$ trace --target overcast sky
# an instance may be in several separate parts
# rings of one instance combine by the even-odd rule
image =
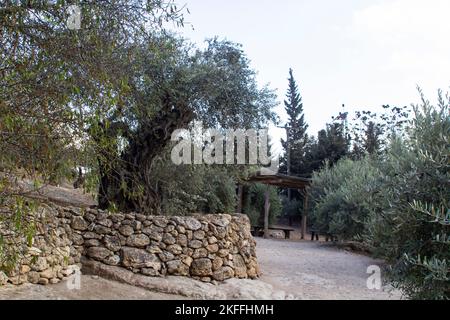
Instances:
[[[186,3],[191,13],[186,19],[194,28],[188,26],[179,31],[185,37],[199,44],[206,38],[216,36],[240,43],[257,71],[259,84],[269,83],[277,92],[280,103],[284,99],[287,83],[288,69],[292,67],[303,98],[305,117],[310,126],[309,133],[316,135],[335,114],[342,110],[342,104],[346,104],[346,111],[361,109],[378,110],[384,104],[403,106],[418,102],[416,85],[420,85],[430,100],[434,101],[438,87],[447,90],[450,84],[450,0],[226,0],[183,0],[180,4]],[[278,151],[280,147],[278,140],[284,134],[282,129],[270,129],[274,139],[274,150]],[[286,119],[282,103],[276,110],[282,119]]]

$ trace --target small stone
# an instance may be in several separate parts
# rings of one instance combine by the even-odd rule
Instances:
[[[43,285],[48,285],[49,281],[49,279],[45,278],[41,278],[38,280],[38,284]]]
[[[190,273],[195,276],[208,276],[212,274],[212,264],[210,259],[206,258],[201,258],[199,259],[194,259],[192,263],[190,269]]]
[[[117,236],[112,236],[106,235],[103,241],[106,248],[114,252],[120,250],[121,246],[121,242],[119,237]]]
[[[49,268],[39,273],[40,277],[43,278],[50,279],[55,277],[55,271],[51,268]]]
[[[39,281],[40,277],[39,272],[34,271],[30,271],[27,275],[27,281],[33,284],[37,284]]]
[[[194,232],[193,235],[194,239],[203,240],[205,236],[205,232],[201,230],[198,230]]]
[[[168,220],[166,217],[158,216],[154,216],[153,219],[153,223],[157,226],[163,228],[165,228],[167,226]]]
[[[145,247],[150,244],[150,240],[148,236],[144,234],[135,234],[137,235],[132,235],[128,237],[127,242],[127,246],[134,247]]]
[[[183,234],[179,234],[177,238],[177,243],[182,246],[187,246],[188,241],[187,236]]]
[[[90,222],[91,222],[95,221],[96,217],[95,215],[91,213],[88,213],[84,216],[85,220],[86,220]]]
[[[170,245],[165,249],[167,250],[172,253],[172,254],[177,255],[181,254],[183,251],[183,250],[181,246],[177,244],[172,244],[174,245]]]
[[[43,251],[38,248],[34,247],[30,247],[28,250],[28,254],[30,254],[32,256],[37,256],[41,255],[42,252]]]
[[[20,281],[19,276],[11,276],[11,278],[10,276],[8,280],[11,284],[15,285],[19,285],[20,283]]]
[[[228,256],[229,254],[229,250],[225,249],[220,249],[217,254],[221,257],[223,258]]]
[[[223,227],[215,227],[213,231],[213,235],[217,238],[220,239],[224,239],[227,235],[227,229]]]
[[[110,214],[110,219],[115,223],[116,223],[120,222],[124,220],[124,215],[119,213],[115,213],[111,215]]]
[[[136,219],[141,222],[145,221],[147,217],[148,216],[146,216],[142,214],[136,214]]]
[[[168,233],[164,233],[163,238],[162,236],[162,241],[167,244],[170,245],[174,244],[176,243],[176,239],[170,234]]]
[[[224,280],[232,278],[234,276],[234,272],[232,268],[227,266],[223,266],[225,267],[222,267],[218,270],[213,273],[213,278],[218,281],[224,281]]]
[[[74,215],[79,216],[83,215],[82,214],[82,212],[80,208],[76,207],[71,207],[67,208],[68,211]]]
[[[218,245],[216,244],[209,244],[206,248],[209,252],[214,253],[218,251],[219,249]]]
[[[73,233],[71,237],[72,238],[72,242],[76,245],[82,245],[84,244],[84,240],[83,236],[77,233]]]
[[[208,242],[209,244],[213,244],[218,242],[217,238],[213,236],[209,237],[208,238]]]
[[[43,257],[38,257],[35,262],[35,263],[31,265],[31,269],[34,271],[42,271],[48,268],[47,260]]]
[[[99,246],[100,244],[99,240],[95,239],[89,239],[85,241],[84,244],[86,247]]]
[[[102,210],[98,210],[97,217],[96,216],[97,221],[103,220],[108,218],[109,217],[109,213],[106,211]]]
[[[160,259],[154,254],[149,253],[142,249],[133,248],[129,247],[124,247],[121,249],[122,255],[122,261],[123,265],[127,267],[138,268],[143,268],[150,267],[156,270],[160,270],[162,265]]]
[[[200,222],[196,219],[192,217],[187,217],[184,222],[186,228],[194,231],[199,230],[202,226]]]
[[[220,227],[226,227],[230,224],[231,218],[231,216],[229,215],[224,214],[220,215],[211,215],[211,220],[210,218],[211,223],[212,223]]]
[[[138,231],[141,230],[142,226],[142,223],[140,221],[134,220],[131,225],[132,226],[134,230]]]
[[[167,267],[167,272],[172,275],[177,275],[184,276],[189,275],[189,267],[180,260],[171,260],[173,261],[169,261],[166,263]]]
[[[197,250],[196,248],[192,256],[194,259],[201,258],[206,258],[208,255],[208,253],[206,249],[204,248],[198,248]]]
[[[99,220],[96,222],[100,225],[110,228],[112,226],[113,222],[109,219],[101,219],[103,220]]]
[[[191,248],[196,249],[202,247],[203,244],[202,243],[200,240],[190,240],[188,246]]]
[[[25,274],[29,272],[30,272],[31,268],[27,265],[21,265],[20,270],[20,274]]]
[[[212,267],[213,271],[215,271],[219,269],[221,266],[222,268],[223,263],[223,259],[219,257],[217,257],[213,259],[212,263]]]
[[[105,263],[105,264],[115,266],[119,264],[120,262],[120,256],[116,255],[112,255],[102,261]]]
[[[182,258],[182,262],[188,266],[191,266],[193,260],[190,256],[186,256]]]
[[[150,253],[158,254],[163,252],[162,251],[160,247],[156,245],[151,245],[147,247],[146,250],[147,251]]]
[[[88,224],[84,219],[83,217],[79,216],[74,216],[72,220],[71,226],[74,230],[78,230],[83,231],[87,229],[88,225]]]
[[[173,225],[167,225],[165,229],[163,230],[167,233],[170,233],[175,230],[175,226]]]
[[[97,233],[102,234],[109,234],[111,231],[111,229],[102,225],[95,225],[94,229]]]
[[[174,253],[173,255],[172,253],[167,251],[164,251],[158,255],[160,259],[164,262],[165,262],[175,259]]]
[[[153,240],[157,241],[161,241],[162,239],[163,229],[164,228],[153,225],[152,225],[149,227],[144,228],[142,232],[147,235]]]
[[[89,247],[87,251],[87,256],[94,259],[98,260],[102,260],[106,258],[111,255],[111,251],[103,247]]]
[[[84,239],[100,239],[101,237],[101,236],[93,232],[89,231],[83,234]]]
[[[49,280],[50,284],[56,284],[60,282],[60,279],[56,278],[53,278]]]
[[[119,231],[122,235],[127,236],[129,236],[133,234],[134,233],[134,229],[131,226],[127,225],[122,225],[119,229]]]

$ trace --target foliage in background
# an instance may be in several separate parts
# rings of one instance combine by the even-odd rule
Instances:
[[[276,187],[268,186],[262,184],[256,183],[251,183],[245,187],[246,190],[243,205],[243,212],[249,216],[252,225],[264,226],[264,216],[265,194],[268,189],[269,191],[269,199],[270,203],[269,218],[269,225],[273,224],[281,213],[282,209],[282,205],[281,200],[278,194]]]
[[[214,165],[207,165],[203,164],[193,165],[186,164],[178,165],[173,164],[170,160],[170,152],[166,152],[155,160],[152,172],[151,180],[161,196],[161,212],[165,215],[183,215],[191,213],[233,213],[236,209],[236,182],[243,173],[234,166]]]
[[[115,203],[120,211],[132,211],[148,213],[160,213],[161,198],[150,179],[152,175],[153,160],[162,153],[170,141],[172,133],[177,129],[187,128],[193,120],[200,120],[209,128],[227,129],[246,128],[260,128],[275,119],[272,109],[276,104],[273,93],[267,88],[259,89],[256,82],[255,73],[249,66],[249,61],[239,45],[228,41],[208,40],[206,49],[192,52],[184,42],[167,36],[159,40],[162,46],[168,46],[169,50],[160,52],[160,46],[141,49],[136,57],[132,56],[132,61],[126,82],[132,89],[126,105],[120,111],[113,114],[99,126],[94,135],[95,140],[106,138],[113,143],[113,147],[105,159],[99,161],[101,180],[99,192],[99,206],[104,209]]]
[[[450,293],[450,169],[450,98],[439,93],[438,106],[434,107],[422,96],[422,106],[414,106],[414,116],[403,134],[393,136],[383,156],[367,156],[359,160],[342,160],[333,167],[329,167],[314,175],[311,190],[313,201],[313,221],[321,230],[333,233],[342,239],[359,240],[370,246],[375,254],[387,260],[389,264],[388,275],[393,284],[411,298],[424,299],[450,299]]]
[[[303,212],[302,207],[303,209],[303,199],[292,199],[289,201],[287,197],[283,195],[281,197],[282,208],[282,212],[283,216],[291,216],[289,217],[297,216],[301,215]]]
[[[380,187],[380,171],[373,165],[373,161],[368,157],[358,161],[353,161],[349,159],[342,159],[332,167],[328,165],[321,171],[314,173],[313,178],[313,182],[310,190],[313,206],[313,214],[311,218],[311,222],[315,228],[324,233],[329,233],[337,236],[342,239],[349,240],[354,240],[364,234],[366,227],[366,223]]]
[[[274,120],[275,95],[268,87],[258,88],[256,75],[240,45],[228,41],[208,40],[206,49],[200,50],[164,30],[165,22],[183,25],[183,9],[178,9],[173,1],[109,0],[110,1],[73,2],[81,7],[82,23],[80,30],[69,30],[66,25],[68,14],[66,7],[72,1],[42,2],[21,2],[5,1],[0,8],[1,44],[0,146],[5,152],[0,157],[0,166],[3,172],[14,171],[17,163],[44,182],[57,181],[59,175],[71,173],[70,168],[81,164],[90,170],[85,182],[89,188],[98,188],[100,207],[155,213],[160,212],[161,196],[150,179],[154,159],[163,151],[174,129],[184,128],[194,119],[203,121],[208,127],[245,128],[259,128]]]

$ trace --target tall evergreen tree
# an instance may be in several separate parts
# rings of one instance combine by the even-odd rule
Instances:
[[[348,155],[349,151],[349,140],[345,133],[344,123],[334,122],[330,124],[327,124],[326,129],[319,130],[317,140],[313,140],[309,147],[305,162],[307,170],[311,173],[322,168],[327,160],[331,166],[343,157]]]
[[[308,126],[305,121],[304,116],[302,98],[293,75],[293,70],[289,69],[288,88],[285,101],[284,102],[286,112],[288,116],[288,121],[285,128],[286,128],[287,140],[281,139],[282,146],[285,152],[281,165],[281,171],[293,175],[303,175],[307,174],[304,164],[305,160],[305,152],[308,139],[307,133],[306,133]],[[290,164],[288,169],[288,163]]]
[[[383,132],[382,131],[380,127],[380,124],[376,124],[375,122],[371,121],[367,124],[364,134],[365,132],[365,136],[363,139],[363,145],[366,152],[373,155],[379,154],[381,149],[381,143],[380,138]]]

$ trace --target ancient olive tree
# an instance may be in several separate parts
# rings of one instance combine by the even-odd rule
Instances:
[[[161,36],[140,48],[134,48],[127,79],[123,79],[128,92],[124,95],[126,101],[107,118],[91,128],[91,134],[95,139],[115,142],[110,150],[99,158],[100,177],[99,204],[102,208],[114,207],[122,211],[158,212],[160,205],[160,196],[152,180],[152,169],[155,157],[161,154],[168,143],[175,129],[186,128],[192,120],[201,120],[206,127],[225,128],[258,128],[274,118],[271,108],[275,105],[273,93],[266,88],[259,89],[247,59],[238,45],[225,41],[209,40],[206,50],[192,50],[180,40],[167,36]]]

